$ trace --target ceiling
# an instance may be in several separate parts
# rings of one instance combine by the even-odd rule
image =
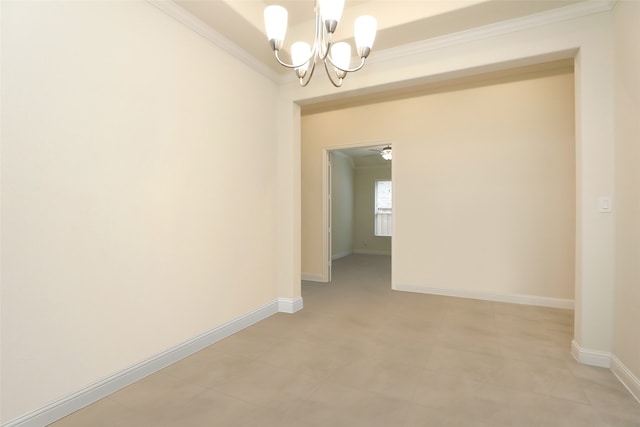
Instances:
[[[355,166],[389,166],[391,162],[383,159],[380,154],[382,149],[391,145],[387,143],[379,145],[364,146],[340,149],[341,150],[335,150],[353,159]]]
[[[378,52],[471,29],[551,11],[588,1],[584,0],[346,0],[342,18],[334,37],[335,41],[345,40],[352,42],[353,32],[352,26],[356,17],[365,14],[374,16],[378,22],[378,31],[371,58]],[[263,11],[268,4],[280,4],[289,10],[289,25],[284,44],[285,50],[296,40],[312,42],[314,30],[314,0],[174,0],[173,3],[234,44],[274,72],[280,74],[291,74],[289,70],[276,63],[264,32]]]

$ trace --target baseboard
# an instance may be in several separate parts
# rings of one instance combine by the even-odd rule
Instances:
[[[612,355],[611,360],[611,369],[614,374],[630,392],[640,404],[640,380],[614,355]]]
[[[574,358],[579,362],[584,364],[598,367],[609,368],[618,379],[629,391],[634,398],[640,403],[640,380],[613,354],[609,352],[586,349],[573,340],[571,347],[571,352]]]
[[[502,294],[483,292],[475,292],[462,290],[435,288],[401,284],[393,286],[393,290],[430,294],[483,300],[510,303],[565,309],[574,309],[574,300],[526,295],[510,294]]]
[[[373,255],[380,255],[391,256],[393,252],[389,251],[369,250],[354,250],[353,252],[354,254]]]
[[[350,255],[354,252],[348,251],[343,251],[345,252],[341,252],[332,254],[332,260],[336,260]]]
[[[326,284],[327,280],[324,276],[320,274],[306,273],[302,273],[301,276],[301,280],[306,281],[325,282]]]
[[[302,297],[298,297],[294,298],[278,298],[278,311],[280,312],[292,314],[302,309],[303,307],[303,301]]]
[[[571,353],[576,360],[581,363],[592,366],[607,368],[611,368],[612,355],[610,352],[587,349],[580,346],[574,339],[571,344]]]
[[[67,396],[47,406],[5,423],[0,427],[40,427],[50,424],[111,394],[143,378],[215,343],[278,312],[281,307],[298,311],[302,306],[302,298],[294,299],[278,299],[217,327],[205,333],[111,376],[82,390]]]

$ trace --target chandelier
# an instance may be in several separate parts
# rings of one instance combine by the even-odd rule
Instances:
[[[371,16],[361,16],[356,19],[354,25],[354,34],[357,53],[361,63],[350,69],[351,55],[351,47],[349,43],[343,42],[333,43],[332,38],[341,17],[344,5],[344,0],[316,0],[314,9],[315,17],[315,39],[312,47],[306,42],[294,42],[291,47],[291,63],[287,63],[280,58],[280,54],[286,33],[288,13],[284,6],[272,5],[265,8],[264,13],[265,26],[268,40],[278,63],[288,68],[294,69],[301,86],[306,86],[312,77],[317,62],[322,62],[332,84],[336,87],[342,86],[343,81],[347,74],[361,69],[371,51],[375,37],[377,26],[377,20]]]

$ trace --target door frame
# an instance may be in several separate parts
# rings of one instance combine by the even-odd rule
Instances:
[[[352,148],[358,148],[377,147],[383,145],[389,145],[393,146],[394,142],[391,140],[377,140],[348,144],[326,147],[322,147],[322,237],[322,251],[323,255],[322,264],[322,269],[323,282],[330,283],[332,274],[332,199],[331,189],[332,181],[332,167],[330,159],[331,152]],[[392,166],[392,184],[393,182],[394,169]],[[392,241],[392,254],[393,252],[393,239]],[[395,222],[395,216],[391,220]],[[395,230],[395,223],[394,222],[393,226]]]

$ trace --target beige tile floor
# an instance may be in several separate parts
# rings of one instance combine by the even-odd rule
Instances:
[[[390,291],[390,257],[353,255],[335,262],[333,284],[303,283],[304,310],[292,315],[277,314],[53,424],[57,427],[96,426],[216,426],[393,427],[442,426],[541,427],[560,426],[605,427],[640,427],[640,405],[609,370],[581,365],[574,361],[569,352],[573,326],[573,311]]]

